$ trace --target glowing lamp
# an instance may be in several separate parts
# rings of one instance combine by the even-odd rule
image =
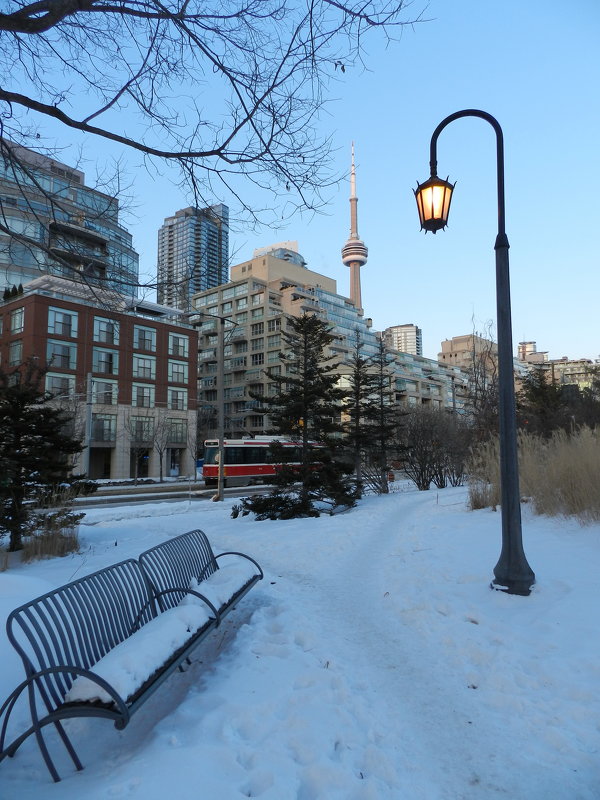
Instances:
[[[422,230],[429,231],[435,234],[439,230],[445,228],[447,224],[452,194],[454,185],[434,175],[427,181],[418,185],[414,191]]]

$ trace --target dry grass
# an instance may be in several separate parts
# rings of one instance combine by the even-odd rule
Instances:
[[[73,552],[77,552],[79,548],[78,527],[73,529],[53,530],[44,531],[40,533],[27,537],[24,541],[24,546],[22,552],[22,561],[25,563],[45,558],[61,557]]]
[[[500,483],[499,450],[498,440],[494,439],[480,445],[473,452],[467,467],[469,476],[469,506],[471,510],[489,507],[496,508],[500,503]]]
[[[552,516],[575,516],[583,522],[600,521],[600,431],[584,427],[570,436],[562,431],[557,432],[548,440],[526,434],[519,434],[519,463],[521,496],[529,498],[536,513]],[[472,458],[470,467],[469,500],[471,509],[499,504],[499,453],[497,440],[479,448]]]

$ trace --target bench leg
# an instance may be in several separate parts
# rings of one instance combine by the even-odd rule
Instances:
[[[30,685],[29,692],[29,701],[33,726],[32,727],[41,753],[52,778],[56,782],[60,782],[61,779],[50,756],[49,752],[42,733],[42,726],[53,723],[59,735],[77,770],[80,771],[83,767],[60,721],[50,717],[40,722],[37,711],[34,688]],[[42,698],[49,711],[50,711],[49,705],[43,687],[39,687]]]

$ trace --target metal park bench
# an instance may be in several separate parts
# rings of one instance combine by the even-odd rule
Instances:
[[[137,710],[175,670],[189,660],[191,653],[264,574],[255,560],[241,553],[225,553],[215,556],[205,534],[196,530],[167,541],[143,553],[138,560],[130,559],[106,568],[54,590],[13,610],[7,620],[7,637],[22,659],[27,676],[0,707],[0,760],[13,754],[30,735],[34,734],[47,767],[54,781],[60,780],[42,733],[45,727],[53,724],[77,770],[83,767],[61,721],[72,717],[98,717],[112,720],[117,729],[124,729]],[[31,716],[31,726],[5,746],[10,716],[24,691],[28,699]]]

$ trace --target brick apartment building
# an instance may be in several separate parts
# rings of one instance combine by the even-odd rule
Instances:
[[[14,367],[33,357],[48,368],[45,389],[56,396],[56,402],[72,408],[85,447],[74,467],[94,478],[158,477],[161,471],[166,476],[194,474],[195,458],[198,340],[197,332],[183,321],[181,313],[155,304],[99,290],[92,291],[87,285],[51,276],[43,276],[26,285],[23,293],[0,301],[0,363],[5,370]]]

